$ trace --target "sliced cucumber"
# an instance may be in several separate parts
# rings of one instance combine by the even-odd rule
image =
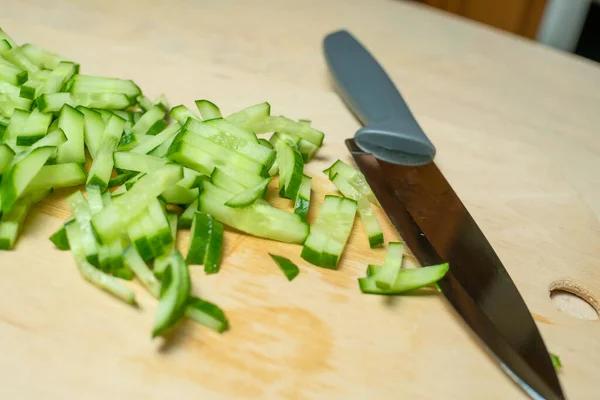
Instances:
[[[198,209],[198,201],[197,199],[191,203],[182,214],[178,222],[178,227],[182,229],[188,229],[191,227],[195,213]]]
[[[240,193],[235,195],[224,204],[230,207],[237,208],[246,207],[256,202],[256,200],[263,197],[265,193],[266,189],[272,178],[265,178],[262,182],[257,185],[247,189]]]
[[[23,98],[29,99],[30,100],[34,100],[42,94],[42,90],[44,85],[44,82],[40,80],[30,78],[30,79],[21,86],[19,95]]]
[[[12,117],[16,109],[26,110],[30,110],[32,106],[32,101],[28,99],[23,98],[17,95],[15,96],[4,93],[0,93],[0,115],[8,118]],[[1,131],[0,133],[0,139],[2,136]],[[0,82],[1,85],[4,82]]]
[[[10,211],[10,212],[3,214],[0,220],[0,250],[13,250],[26,217],[33,204],[39,200],[40,195],[36,194],[23,197],[16,201]],[[46,192],[41,196],[45,196]]]
[[[84,136],[84,118],[83,114],[72,107],[68,105],[62,107],[58,120],[58,127],[63,131],[67,138],[67,141],[58,147],[57,160],[58,163],[76,162],[81,164],[85,163]]]
[[[135,124],[132,129],[132,133],[137,136],[138,135],[155,135],[162,131],[167,125],[166,121],[163,119],[166,114],[165,110],[159,106],[154,106],[146,112],[142,116]]]
[[[397,295],[427,286],[432,285],[441,279],[449,271],[449,265],[446,263],[444,264],[413,269],[404,269],[400,270],[395,282],[387,289],[382,289],[376,285],[376,281],[374,277],[360,278],[358,279],[360,291],[366,294],[391,295]]]
[[[304,164],[302,157],[297,148],[294,144],[285,140],[278,140],[275,146],[277,151],[277,161],[279,168],[279,172],[280,178],[279,182],[280,194],[283,197],[291,199],[296,199],[302,182]]]
[[[20,86],[28,80],[28,72],[18,67],[11,63],[7,62],[0,62],[0,81],[4,81],[16,86]]]
[[[8,167],[13,159],[14,155],[15,157],[15,152],[6,144],[0,144],[0,177]]]
[[[79,234],[82,236],[78,239],[86,260],[94,266],[99,266],[98,249],[99,245],[96,241],[90,222],[92,217],[90,208],[88,203],[84,197],[81,191],[76,191],[66,199],[75,221],[74,222],[79,228]]]
[[[169,116],[178,122],[179,124],[184,125],[189,118],[200,121],[200,118],[192,111],[184,105],[179,105],[172,108],[169,113]]]
[[[214,304],[191,295],[187,302],[187,306],[184,314],[189,318],[219,333],[226,331],[229,327],[229,323],[227,318],[222,310],[218,306]]]
[[[49,52],[34,45],[27,43],[21,46],[21,50],[29,60],[39,67],[40,69],[53,70],[58,67],[60,62],[69,62],[69,60],[62,56]]]
[[[250,142],[258,143],[258,139],[255,133],[245,130],[227,120],[219,118],[208,120],[203,123],[212,127],[228,133],[230,135],[242,139],[246,140]]]
[[[300,272],[298,267],[292,262],[287,258],[269,253],[270,256],[275,262],[290,282],[292,281]]]
[[[213,103],[207,100],[196,100],[195,103],[201,115],[203,120],[208,120],[216,118],[223,118],[219,108]]]
[[[232,114],[227,117],[228,121],[237,125],[252,125],[255,121],[260,120],[270,115],[270,103],[264,102],[246,108],[238,112]]]
[[[218,221],[213,218],[210,227],[210,232],[204,264],[204,273],[211,274],[219,272],[222,253],[224,226]]]
[[[401,269],[404,244],[400,242],[389,242],[386,257],[386,259],[383,266],[374,277],[377,286],[383,289],[388,289],[394,284]]]
[[[130,98],[135,98],[141,94],[141,90],[133,81],[116,78],[112,78],[79,74],[73,77],[70,88],[70,92],[75,93],[110,93],[123,94]]]
[[[65,225],[73,221],[68,221],[63,226],[52,235],[49,238],[51,242],[55,245],[57,249],[64,251],[69,250],[70,246],[67,238]]]
[[[123,260],[125,265],[132,270],[135,275],[146,288],[151,295],[157,298],[160,296],[161,284],[133,246],[129,246],[125,251],[123,255]]]
[[[380,207],[380,205],[374,194],[368,184],[363,174],[359,171],[344,162],[338,159],[332,166],[322,172],[328,175],[329,179],[333,179],[336,174],[338,174],[347,181],[360,193],[364,196],[372,203]]]
[[[187,306],[187,302],[191,289],[190,277],[188,267],[180,253],[178,251],[174,251],[171,256],[167,267],[162,275],[161,284],[161,289],[157,313],[155,319],[152,335],[154,337],[161,335],[167,331],[170,327],[174,326],[183,315]]]
[[[125,124],[125,120],[113,113],[106,124],[101,143],[96,156],[89,172],[87,183],[89,185],[97,185],[103,189],[108,187],[113,168],[113,153],[117,148],[123,132],[123,128]]]
[[[211,183],[216,186],[228,192],[236,195],[242,193],[248,189],[245,185],[235,179],[221,169],[219,168],[215,168],[211,176]]]
[[[210,176],[215,167],[212,157],[210,155],[199,148],[182,141],[176,141],[171,146],[167,154],[167,158],[184,166],[199,172],[208,176]]]
[[[322,144],[324,136],[323,132],[321,132],[305,124],[299,123],[282,116],[266,116],[262,118],[249,119],[238,124],[242,127],[257,134],[272,132],[283,132],[298,138],[304,139],[320,147]]]
[[[205,260],[208,245],[211,233],[211,230],[214,220],[212,216],[195,211],[194,214],[191,226],[189,247],[186,259],[186,263],[194,265],[203,265]]]
[[[160,279],[170,261],[170,257],[172,253],[175,248],[177,237],[178,219],[177,214],[172,213],[168,213],[167,216],[171,230],[171,237],[172,241],[171,244],[166,246],[163,254],[155,259],[154,264],[154,273],[156,277]]]
[[[115,152],[113,155],[115,167],[122,170],[135,171],[148,173],[156,170],[164,166],[169,161],[163,158],[155,157],[150,155],[131,152]]]
[[[100,114],[93,110],[79,105],[76,109],[84,115],[84,142],[92,158],[95,159],[101,144],[105,127],[105,123]]]
[[[65,85],[77,71],[78,67],[75,63],[62,61],[52,71],[50,75],[46,80],[42,89],[42,93],[47,94],[54,94],[61,91],[65,86]],[[43,110],[40,108],[41,112]]]
[[[176,136],[181,129],[181,125],[177,123],[166,127],[162,131],[145,142],[133,148],[130,152],[142,154],[147,154],[164,143],[168,140]]]
[[[210,214],[221,222],[239,230],[253,235],[290,243],[303,243],[308,235],[309,227],[299,216],[276,208],[265,202],[258,201],[246,208],[234,208],[226,206],[225,202],[231,197],[230,193],[208,182],[203,181],[199,198],[199,211]]]
[[[311,186],[312,178],[306,175],[303,175],[302,180],[298,194],[295,201],[294,213],[298,215],[305,221],[307,217],[310,205],[311,191]]]
[[[125,94],[115,93],[54,93],[50,94],[43,94],[37,98],[36,103],[39,110],[46,113],[57,112],[66,104],[74,107],[81,106],[98,109],[113,110],[121,110],[125,109],[131,105],[129,98]]]
[[[85,184],[87,176],[82,166],[77,163],[64,163],[66,164],[44,165],[32,180],[26,191],[45,190],[75,186]]]

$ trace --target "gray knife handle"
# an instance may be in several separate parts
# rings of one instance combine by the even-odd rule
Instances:
[[[435,155],[435,148],[419,125],[396,87],[384,70],[367,50],[347,31],[343,30],[329,34],[324,40],[325,57],[336,85],[353,112],[364,126],[355,135],[355,141],[362,150],[372,153],[378,158],[390,162],[403,165],[421,165],[432,161]]]

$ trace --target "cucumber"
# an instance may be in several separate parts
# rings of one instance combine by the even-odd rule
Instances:
[[[84,115],[69,105],[64,105],[60,111],[58,126],[64,133],[66,135],[67,141],[58,147],[57,160],[58,163],[76,162],[81,164],[85,163],[84,134]]]
[[[196,100],[195,103],[199,111],[201,116],[203,120],[208,120],[216,118],[223,118],[219,108],[213,103],[207,100]]]
[[[275,262],[284,274],[287,277],[288,281],[292,281],[300,272],[298,267],[292,262],[287,258],[269,253],[270,256]]]
[[[236,195],[242,193],[248,189],[245,185],[235,179],[219,168],[215,168],[211,176],[210,180],[213,185],[228,192]]]
[[[226,202],[225,205],[231,207],[235,208],[239,208],[246,207],[256,202],[256,200],[263,197],[268,185],[272,178],[265,178],[262,182],[257,185],[247,189],[240,193],[235,195]]]
[[[29,76],[37,74],[40,70],[40,68],[28,59],[18,46],[7,50],[2,51],[1,56],[6,60],[28,72]]]
[[[0,53],[1,53],[12,48],[11,44],[5,39],[3,39],[0,35]]]
[[[259,144],[260,144],[265,147],[269,149],[273,149],[274,151],[274,147],[272,143],[268,140],[263,138],[259,138],[258,140]]]
[[[209,241],[214,221],[212,216],[195,211],[191,225],[189,246],[186,258],[186,263],[194,265],[204,265]]]
[[[231,197],[230,193],[217,187],[209,182],[203,181],[199,197],[199,211],[210,214],[221,222],[234,228],[256,236],[291,243],[303,243],[308,235],[309,227],[299,216],[276,208],[265,202],[258,201],[246,208],[234,208],[226,206],[225,202]]]
[[[400,271],[403,257],[403,252],[404,244],[400,242],[389,242],[386,257],[386,259],[383,266],[378,271],[374,277],[377,287],[384,289],[389,289],[395,282]]]
[[[304,162],[309,162],[314,156],[320,147],[304,139],[300,139],[298,143],[298,148],[303,157]]]
[[[212,223],[210,226],[209,242],[208,240],[206,255],[204,262],[204,270],[206,274],[211,274],[219,272],[222,253],[224,226],[218,221],[212,218]]]
[[[160,279],[166,268],[169,262],[171,254],[175,248],[177,237],[178,219],[177,214],[172,213],[168,213],[167,216],[171,230],[171,244],[166,246],[162,255],[156,258],[154,262],[154,273],[156,277]]]
[[[215,165],[211,156],[199,148],[182,141],[176,141],[170,147],[166,156],[168,159],[186,167],[192,169],[208,176],[210,176],[215,167]]]
[[[85,184],[87,176],[82,166],[77,163],[64,163],[66,164],[44,165],[32,180],[27,189],[28,192],[34,190],[45,190],[75,186]]]
[[[191,285],[189,271],[184,259],[178,251],[174,251],[170,257],[170,261],[162,275],[161,286],[158,308],[152,333],[153,338],[166,332],[169,328],[175,325],[185,312],[187,301],[191,291]]]
[[[130,98],[135,98],[141,94],[141,90],[133,81],[116,78],[112,78],[79,74],[73,77],[69,91],[72,93],[112,93],[123,94]]]
[[[50,94],[43,94],[37,98],[36,103],[37,108],[42,112],[51,113],[58,112],[66,104],[74,107],[81,106],[98,109],[115,110],[121,110],[125,109],[131,105],[129,98],[125,95],[120,93],[52,93]]]
[[[109,188],[122,185],[126,182],[135,177],[141,174],[135,171],[128,171],[123,173],[122,173],[114,177],[109,180],[108,185]]]
[[[141,154],[147,154],[168,140],[176,136],[179,132],[181,128],[181,124],[176,123],[175,124],[165,127],[162,131],[145,142],[133,148],[130,152]]]
[[[27,43],[21,46],[21,50],[27,58],[41,69],[52,70],[58,67],[60,62],[69,62],[69,60],[62,56],[49,52],[34,45]]]
[[[100,212],[104,207],[104,203],[102,197],[102,190],[99,186],[95,185],[86,185],[86,191],[87,199],[90,210],[90,214],[93,216]]]
[[[146,288],[151,295],[157,298],[160,296],[161,285],[146,263],[144,261],[133,246],[128,246],[123,255],[124,264],[130,269],[131,269],[138,279]]]
[[[167,188],[183,178],[183,172],[181,167],[173,164],[167,164],[161,168],[146,175],[142,178],[129,190],[117,198],[113,200],[112,204],[107,207],[92,218],[92,224],[96,232],[103,243],[108,242],[120,235],[129,222],[142,213],[148,205],[160,195]]]
[[[6,127],[2,138],[1,138],[4,143],[10,146],[13,150],[17,150],[16,140],[19,134],[24,131],[30,114],[28,111],[20,109],[15,109],[13,114],[7,126]]]
[[[54,68],[45,82],[43,87],[41,91],[44,94],[54,94],[61,91],[64,87],[67,82],[77,72],[78,66],[71,62],[66,62],[62,61]]]
[[[307,217],[310,205],[311,190],[311,186],[312,178],[306,175],[303,175],[302,180],[298,194],[295,201],[294,213],[298,215],[305,221]]]
[[[178,227],[181,229],[190,229],[192,224],[195,213],[198,209],[198,201],[197,199],[191,203],[182,214],[178,222]]]
[[[142,116],[135,124],[132,129],[132,133],[137,136],[138,135],[155,135],[162,131],[167,125],[166,121],[163,119],[166,114],[165,110],[159,106],[154,106],[146,112]]]
[[[90,222],[92,217],[89,204],[84,197],[81,191],[76,191],[67,198],[67,202],[74,218],[73,224],[79,226],[79,235],[82,236],[78,239],[85,258],[89,263],[95,266],[99,266],[99,259],[98,250],[99,246],[94,235]],[[71,239],[68,239],[72,247],[73,247]]]
[[[429,266],[413,269],[401,269],[395,281],[388,289],[382,289],[376,285],[376,281],[373,277],[361,278],[358,279],[360,291],[366,294],[391,295],[397,295],[427,286],[435,283],[441,279],[449,271],[449,264],[446,263],[433,266]]]
[[[0,185],[0,197],[2,201],[1,210],[3,214],[8,213],[17,200],[24,192],[37,173],[38,173],[55,150],[55,147],[43,147],[32,150],[24,157],[12,165],[3,173]]]
[[[32,106],[32,101],[18,96],[15,96],[4,93],[0,93],[0,116],[3,116],[9,119],[17,109],[26,110],[30,110]],[[0,133],[0,137],[2,136]]]
[[[355,189],[369,200],[373,204],[381,207],[377,199],[368,184],[364,175],[359,171],[344,162],[340,160],[336,160],[332,166],[322,172],[328,175],[329,179],[333,179],[336,174],[338,174],[352,185]]]
[[[192,111],[184,105],[179,105],[174,107],[170,110],[169,115],[172,119],[176,120],[179,124],[184,125],[189,118],[195,120],[200,121],[200,118]]]
[[[245,130],[227,120],[220,118],[213,119],[202,122],[209,126],[227,133],[232,136],[241,139],[243,139],[249,142],[258,143],[258,139],[255,133]]]
[[[70,247],[66,233],[65,225],[73,221],[67,221],[63,226],[52,235],[50,236],[50,240],[56,247],[58,249],[63,251],[70,250]]]
[[[141,108],[144,113],[151,109],[153,106],[157,106],[161,108],[166,112],[169,111],[169,105],[167,100],[165,96],[161,95],[153,102],[147,97],[142,95],[137,97],[136,99],[140,108]],[[137,123],[137,120],[133,121]]]
[[[24,83],[28,80],[28,72],[8,62],[0,62],[0,81],[4,81],[16,86],[19,86]]]
[[[9,166],[15,155],[15,152],[6,144],[0,144],[0,177]]]
[[[92,158],[95,159],[102,142],[105,127],[105,123],[100,114],[92,109],[81,106],[75,108],[84,115],[84,142]]]
[[[90,169],[87,181],[87,185],[97,185],[103,190],[108,187],[113,168],[113,153],[116,149],[122,136],[125,120],[115,114],[113,114],[109,119],[106,124],[101,143],[96,156]]]
[[[357,201],[336,196],[327,195],[319,212],[317,220],[304,244],[301,257],[312,264],[323,267],[332,269],[336,268],[350,233],[353,225],[357,207]]]
[[[169,149],[177,137],[178,135],[176,134],[167,139],[161,144],[157,147],[148,153],[148,154],[159,157],[165,157],[168,153]],[[179,131],[176,133],[179,133],[180,129],[179,127]],[[152,138],[148,141],[150,141],[154,138]]]
[[[45,196],[49,192],[45,191],[30,195],[29,195],[19,199],[8,213],[3,214],[0,220],[0,250],[13,250],[26,217],[34,203],[38,201]]]
[[[272,132],[282,132],[288,134],[297,138],[304,139],[321,148],[324,136],[323,132],[317,130],[305,124],[296,122],[283,116],[265,116],[261,118],[251,118],[244,120],[241,118],[237,119],[237,124],[243,128],[256,134]]]
[[[237,125],[242,125],[246,124],[251,125],[257,120],[261,120],[266,117],[270,116],[270,104],[266,102],[258,104],[246,108],[230,115],[226,119],[230,122]]]
[[[366,197],[359,192],[339,174],[336,174],[331,180],[339,191],[346,197],[356,200],[358,204],[358,211],[362,221],[371,248],[374,248],[383,244],[384,240],[383,233],[371,206]]]
[[[19,97],[21,93],[22,87],[21,88],[15,85],[8,83],[9,82],[0,81],[0,93],[6,94],[10,97]]]
[[[168,160],[161,158],[149,155],[130,152],[115,152],[113,155],[115,168],[123,170],[143,172],[148,173],[156,170],[164,166]]]
[[[39,80],[31,78],[21,86],[19,95],[23,98],[31,100],[34,100],[42,94],[42,90],[45,82]]]
[[[277,161],[279,168],[279,172],[280,178],[279,182],[280,194],[283,197],[291,199],[296,199],[302,182],[304,164],[302,157],[297,148],[294,144],[285,140],[278,140],[275,146],[277,151]]]
[[[222,310],[217,305],[194,296],[190,296],[187,302],[187,306],[185,312],[185,316],[219,333],[226,331],[229,327],[229,323],[227,318]]]
[[[17,47],[17,45],[15,41],[2,29],[0,27],[0,41],[4,40],[8,43],[9,47],[7,48]]]
[[[176,184],[169,188],[164,191],[159,197],[160,200],[168,204],[187,205],[191,203],[197,199],[200,191],[196,188],[186,188]]]

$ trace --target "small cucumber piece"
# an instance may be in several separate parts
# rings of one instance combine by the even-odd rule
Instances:
[[[257,185],[247,189],[244,191],[234,196],[224,204],[227,206],[235,208],[239,208],[248,206],[254,203],[258,199],[263,197],[265,193],[266,189],[272,178],[265,178],[262,182]]]
[[[219,108],[213,103],[207,100],[196,100],[195,103],[201,115],[203,120],[208,120],[218,118],[223,118]]]
[[[270,256],[275,262],[290,282],[292,281],[300,272],[298,267],[292,262],[287,258],[269,253]]]

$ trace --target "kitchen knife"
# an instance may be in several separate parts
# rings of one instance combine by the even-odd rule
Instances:
[[[438,284],[446,298],[508,375],[534,399],[565,399],[560,384],[544,342],[526,305],[495,251],[433,161],[435,148],[420,127],[398,90],[383,69],[365,48],[347,30],[330,33],[324,40],[324,54],[334,81],[344,100],[364,126],[346,144],[356,162],[391,221],[422,265],[430,265],[448,262],[451,269]]]

